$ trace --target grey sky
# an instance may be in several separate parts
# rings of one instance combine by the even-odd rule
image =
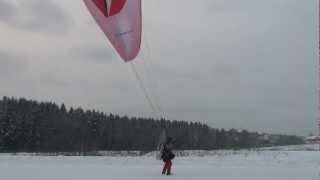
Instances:
[[[213,127],[245,129],[268,132],[305,135],[315,131],[316,107],[317,51],[317,1],[285,0],[272,0],[266,1],[258,0],[175,0],[151,1],[143,1],[143,41],[142,50],[135,62],[136,66],[153,98],[157,99],[168,119],[202,121]],[[75,106],[132,116],[152,116],[151,111],[146,102],[129,64],[122,62],[99,29],[81,1],[37,0],[0,0],[0,47],[0,96],[25,97],[45,101],[65,102],[68,106]]]

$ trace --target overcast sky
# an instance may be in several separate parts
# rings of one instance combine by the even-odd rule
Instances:
[[[173,0],[143,0],[143,41],[141,53],[134,62],[151,96],[169,119],[207,122],[211,127],[246,129],[263,132],[305,135],[316,132],[315,123],[316,119],[317,53],[317,0],[311,0]],[[84,108],[116,113],[123,115],[148,117],[153,115],[129,63],[122,62],[92,18],[81,0],[0,0],[0,96],[24,97],[41,101],[52,101],[70,106],[80,106]]]

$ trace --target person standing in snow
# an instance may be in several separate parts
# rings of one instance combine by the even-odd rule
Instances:
[[[170,175],[171,173],[172,160],[175,156],[172,151],[173,147],[172,137],[167,137],[165,144],[164,143],[161,152],[161,159],[163,160],[164,164],[162,172],[162,174]]]

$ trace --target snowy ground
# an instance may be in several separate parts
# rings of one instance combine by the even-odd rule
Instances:
[[[188,180],[267,180],[320,180],[320,152],[303,150],[301,151],[294,151],[289,148],[283,148],[286,150],[276,150],[272,151],[268,150],[258,151],[221,151],[211,152],[206,154],[202,153],[192,152],[190,156],[178,157],[173,162],[173,176],[164,176],[160,175],[162,163],[150,154],[140,157],[118,157],[102,156],[96,157],[48,156],[14,155],[4,154],[0,154],[0,179],[3,180],[110,180],[151,180],[155,179]]]

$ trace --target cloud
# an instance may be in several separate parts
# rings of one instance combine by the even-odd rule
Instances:
[[[88,62],[96,61],[101,62],[108,62],[117,58],[116,54],[116,51],[112,51],[112,49],[111,48],[103,47],[81,46],[83,47],[79,46],[80,47],[75,47],[70,49],[70,54],[74,60],[82,60]]]
[[[2,74],[2,76],[19,73],[26,70],[27,64],[22,57],[24,57],[18,53],[14,52],[11,52],[0,50],[0,74]]]
[[[12,4],[5,1],[0,1],[0,23],[1,21],[7,23],[8,23],[12,21],[15,16],[17,12],[15,11],[17,11],[16,7]]]
[[[8,3],[10,2],[5,0],[0,3],[0,20],[1,20],[12,27],[16,28],[22,31],[42,32],[59,33],[66,33],[67,31],[73,23],[73,21],[71,17],[63,8],[59,7],[56,3],[51,0],[44,1],[40,0],[33,0],[23,1],[16,3]]]

